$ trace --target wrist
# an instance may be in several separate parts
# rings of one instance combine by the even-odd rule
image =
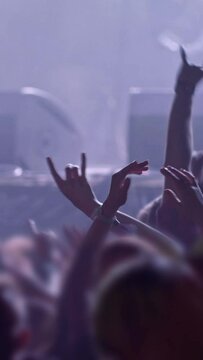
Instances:
[[[89,204],[88,205],[84,210],[83,212],[89,217],[92,218],[94,213],[96,212],[96,210],[102,206],[102,203],[101,203],[96,199],[94,200]]]
[[[103,204],[102,207],[102,214],[107,217],[112,218],[116,215],[118,208],[114,205],[113,205],[111,201],[107,198]]]
[[[175,87],[175,91],[177,95],[183,95],[188,97],[192,97],[194,93],[196,88],[196,84],[193,84],[189,82],[181,80],[178,80]]]
[[[97,219],[99,219],[105,223],[109,225],[113,225],[115,226],[120,225],[120,223],[117,218],[116,215],[116,210],[111,207],[108,203],[100,204],[102,203],[97,202],[97,205],[93,211],[90,217],[94,222]]]

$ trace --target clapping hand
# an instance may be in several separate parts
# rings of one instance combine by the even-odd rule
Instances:
[[[135,174],[140,175],[144,172],[148,170],[148,163],[147,161],[140,163],[136,163],[138,162],[134,161],[113,175],[112,178],[110,190],[109,194],[103,206],[103,210],[107,216],[111,216],[115,215],[115,214],[120,207],[126,203],[128,192],[130,185],[130,179],[127,175]]]
[[[87,161],[84,153],[81,156],[81,166],[79,170],[79,167],[74,165],[68,164],[65,169],[65,178],[62,178],[57,171],[51,158],[47,158],[47,162],[51,173],[59,189],[63,194],[67,198],[78,208],[87,215],[90,216],[94,210],[96,205],[98,207],[98,202],[94,193],[87,179],[86,174],[86,165]]]
[[[183,169],[179,170],[171,166],[161,168],[161,173],[166,177],[170,178],[173,181],[176,194],[170,190],[165,190],[170,192],[170,196],[173,198],[177,205],[185,215],[189,218],[194,219],[195,222],[200,223],[203,217],[203,195],[199,186],[194,176],[190,172]]]

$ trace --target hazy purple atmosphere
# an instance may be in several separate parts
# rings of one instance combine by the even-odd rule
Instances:
[[[203,0],[0,0],[0,360],[203,360],[203,88]]]
[[[127,160],[126,146],[127,140],[126,132],[129,108],[128,89],[132,86],[147,88],[172,88],[174,81],[174,74],[179,63],[179,57],[177,53],[177,42],[185,45],[192,60],[200,61],[203,57],[203,33],[202,29],[203,1],[199,0],[129,0],[2,0],[0,4],[0,53],[1,57],[0,76],[0,90],[17,90],[24,86],[35,87],[49,92],[63,102],[71,119],[80,133],[80,147],[77,151],[86,150],[89,154],[90,162],[94,165],[120,164]],[[97,155],[94,154],[95,141],[97,145]]]

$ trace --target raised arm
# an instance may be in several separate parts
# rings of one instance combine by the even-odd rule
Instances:
[[[63,341],[66,345],[65,351],[67,356],[71,358],[76,358],[76,350],[83,346],[83,340],[88,338],[88,317],[87,294],[92,285],[92,282],[97,255],[106,236],[111,227],[115,215],[119,207],[125,203],[127,199],[127,195],[130,184],[130,180],[126,175],[133,174],[140,174],[146,169],[147,162],[140,164],[133,162],[117,173],[113,175],[110,191],[108,196],[101,208],[99,213],[95,219],[82,244],[77,254],[66,282],[65,283],[62,299],[60,306],[61,320],[64,324],[65,330],[61,328],[62,334],[59,335],[59,339],[63,337]],[[66,336],[63,332],[68,333],[67,337],[67,341],[64,342],[64,336]],[[64,323],[64,319],[66,320],[66,324]],[[70,331],[66,331],[68,327]],[[86,340],[84,344],[88,344]],[[82,349],[85,351],[88,349]]]
[[[60,177],[56,170],[52,160],[48,158],[48,164],[51,173],[59,189],[64,195],[67,198],[79,209],[89,217],[94,218],[102,203],[99,202],[90,185],[87,178],[86,173],[87,160],[85,154],[82,154],[81,161],[81,170],[79,171],[78,167],[72,165],[68,165],[66,169],[69,168],[69,176],[64,180]],[[119,222],[123,225],[135,225],[137,229],[138,235],[144,236],[158,248],[162,252],[169,255],[176,256],[182,256],[183,251],[182,247],[170,238],[140,221],[128,215],[118,211],[116,216]],[[118,222],[117,225],[113,226],[112,231],[117,231],[119,228]],[[71,171],[74,174],[70,175]],[[121,230],[124,228],[122,226]]]
[[[162,169],[161,168],[161,172],[165,178],[170,178],[174,185],[175,192],[173,195],[176,200],[177,204],[181,211],[185,219],[185,226],[187,223],[188,219],[190,219],[198,226],[203,236],[203,195],[198,183],[193,174],[188,171],[184,169],[180,170],[174,167],[169,166]]]
[[[192,65],[188,63],[185,51],[181,48],[182,65],[177,80],[175,90],[175,96],[170,114],[167,138],[167,142],[165,158],[165,166],[171,165],[179,169],[182,168],[189,170],[190,168],[193,149],[193,136],[191,116],[193,95],[198,84],[203,77],[203,72],[202,68]],[[174,185],[170,178],[165,178],[165,189],[173,189]]]
[[[87,179],[86,172],[87,163],[86,154],[82,153],[81,156],[81,164],[80,169],[77,165],[68,164],[65,169],[65,178],[62,178],[57,171],[51,158],[47,158],[47,163],[51,174],[56,184],[60,191],[72,204],[89,217],[94,212],[95,208],[99,203]]]

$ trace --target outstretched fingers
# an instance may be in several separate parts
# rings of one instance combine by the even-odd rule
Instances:
[[[185,64],[183,65],[188,65],[188,62],[186,53],[183,47],[181,45],[180,47],[180,51],[182,62]]]
[[[170,178],[174,183],[177,189],[181,187],[186,187],[197,186],[197,183],[195,177],[188,171],[183,169],[179,170],[171,166],[169,166],[161,169],[160,172],[166,177]]]
[[[51,174],[57,185],[61,185],[62,182],[63,184],[63,180],[56,170],[55,166],[51,158],[49,157],[47,157],[47,163]]]
[[[81,155],[81,174],[82,178],[84,178],[85,180],[86,176],[87,160],[86,155],[87,154],[83,153]]]
[[[141,173],[147,171],[148,171],[149,167],[148,165],[148,161],[143,161],[145,162],[139,163],[138,162],[137,166],[138,171],[141,171]]]
[[[185,184],[191,184],[189,178],[188,180],[188,176],[185,173],[180,170],[176,169],[175,167],[169,166],[168,165],[168,169],[174,174],[178,177],[179,181],[183,182]]]
[[[196,179],[194,175],[188,171],[184,169],[181,169],[182,172],[187,176],[188,180],[189,182],[190,180],[191,185],[195,186],[196,185],[197,185]]]
[[[145,161],[141,163],[138,163],[135,161],[129,164],[125,167],[119,171],[120,174],[124,176],[126,176],[130,174],[135,174],[139,175],[143,172],[148,170],[148,161]]]
[[[179,179],[172,171],[167,168],[169,167],[165,167],[160,170],[160,171],[163,176],[167,178],[169,178],[173,181],[176,188],[177,188],[177,187],[179,184]]]

